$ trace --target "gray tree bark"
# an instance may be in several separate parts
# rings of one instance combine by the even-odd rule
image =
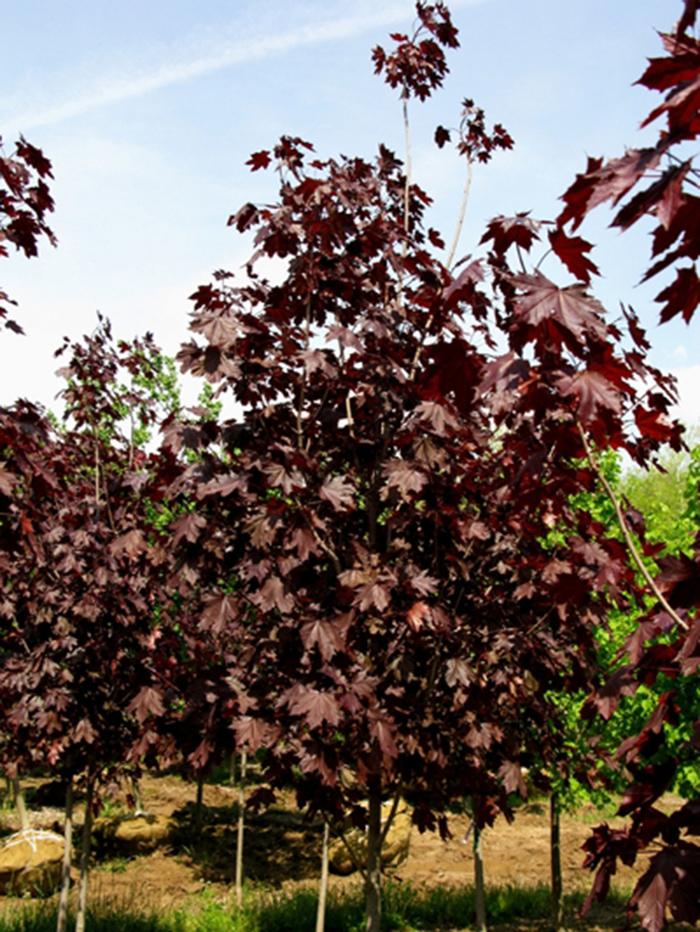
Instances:
[[[71,878],[70,873],[71,869],[72,849],[73,809],[73,780],[72,775],[68,779],[66,790],[64,820],[64,853],[62,865],[62,882],[57,914],[56,932],[66,932],[68,919],[68,910]]]

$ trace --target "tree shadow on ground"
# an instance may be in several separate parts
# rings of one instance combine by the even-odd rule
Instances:
[[[244,874],[247,880],[260,881],[277,887],[285,881],[315,878],[320,870],[321,844],[321,824],[307,821],[297,813],[273,807],[259,814],[246,813],[244,844]],[[186,856],[203,880],[219,882],[231,882],[234,876],[237,839],[238,806],[202,806],[199,813],[195,804],[189,803],[172,814],[174,828],[170,837],[170,846],[174,854]]]

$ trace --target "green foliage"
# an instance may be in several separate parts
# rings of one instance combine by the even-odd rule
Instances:
[[[607,786],[592,787],[578,779],[572,769],[594,730],[601,749],[613,752],[627,736],[638,733],[654,711],[659,694],[673,686],[677,687],[681,714],[679,723],[671,729],[667,724],[665,754],[679,755],[682,761],[674,790],[688,797],[700,787],[700,764],[687,754],[691,725],[700,715],[700,696],[685,684],[671,684],[662,677],[653,687],[640,686],[633,696],[623,697],[615,713],[607,723],[598,718],[591,723],[583,722],[580,714],[586,695],[565,693],[550,697],[558,712],[555,726],[561,730],[560,772],[550,774],[552,788],[559,796],[562,808],[572,810],[587,800],[600,807],[611,800],[612,794],[622,789],[621,775],[600,762],[598,766],[599,775],[605,779]],[[691,553],[694,536],[700,529],[700,444],[688,454],[670,452],[661,458],[660,467],[623,472],[620,458],[613,449],[599,453],[598,461],[609,484],[645,517],[648,540],[664,546],[659,556]],[[650,597],[648,605],[623,610],[611,606],[606,626],[597,630],[598,658],[602,679],[621,662],[620,651],[644,611],[654,600]],[[613,504],[603,488],[579,494],[571,502],[573,507],[585,511],[604,526],[606,536],[623,540]],[[556,527],[547,540],[553,546],[562,543],[568,533],[566,528]],[[655,560],[644,558],[651,572],[657,571]]]
[[[633,470],[626,474],[620,482],[620,490],[633,506],[643,514],[647,527],[647,536],[650,541],[664,545],[664,553],[675,555],[682,552],[690,552],[695,533],[700,527],[700,510],[698,506],[698,482],[700,478],[700,447],[696,447],[689,458],[687,454],[671,453],[662,458],[659,466],[646,470]]]
[[[212,386],[209,382],[205,382],[203,387],[198,397],[198,405],[201,410],[200,416],[201,420],[206,421],[217,422],[221,414],[223,406],[221,401],[216,399],[214,390]]]
[[[686,475],[686,511],[684,517],[692,522],[693,526],[698,530],[700,527],[700,444],[693,448],[690,455],[690,459]]]

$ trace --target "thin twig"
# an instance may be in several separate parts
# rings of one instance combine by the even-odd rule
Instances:
[[[392,803],[392,806],[380,836],[380,849],[384,844],[397,812],[400,799],[400,792],[398,789]]]
[[[408,113],[407,97],[404,96],[402,102],[405,142],[405,166],[406,170],[405,175],[404,202],[404,231],[408,235],[410,219],[409,213],[410,209],[410,190],[412,175],[412,151],[410,125]],[[404,254],[405,256],[406,243],[404,245]]]
[[[307,361],[304,359],[304,368],[299,390],[299,397],[296,418],[297,446],[300,450],[304,448],[303,421],[303,408],[305,403],[307,379]],[[310,341],[311,292],[310,288],[307,297],[305,312],[305,326],[304,343],[305,351],[309,351]]]
[[[649,572],[640,555],[626,520],[619,501],[614,491],[595,458],[590,445],[581,424],[577,422],[578,430],[582,440],[587,459],[591,467],[597,475],[614,508],[618,522],[632,557],[642,576],[662,606],[680,628],[685,631],[689,630],[689,626],[670,605]]]
[[[308,526],[316,542],[332,561],[337,574],[342,573],[342,565],[338,556],[331,546],[326,543],[305,514],[304,515]]]
[[[467,159],[467,175],[464,186],[462,199],[456,227],[453,239],[446,263],[446,267],[451,270],[458,245],[461,235],[467,208],[472,180],[473,174],[473,168],[471,160]]]
[[[528,274],[527,269],[522,252],[520,245],[516,242],[516,251],[521,268],[524,275]]]
[[[350,856],[352,862],[355,867],[355,869],[359,871],[364,881],[367,879],[367,873],[365,869],[358,860],[352,848],[346,838],[344,833],[341,831],[338,836],[346,848]]]

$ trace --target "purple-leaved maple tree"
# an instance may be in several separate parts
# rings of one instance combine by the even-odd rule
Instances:
[[[462,259],[424,219],[430,198],[411,178],[410,165],[381,144],[376,159],[320,158],[306,140],[288,136],[250,156],[251,170],[275,169],[280,187],[275,205],[245,204],[228,223],[255,236],[255,252],[240,283],[223,271],[193,294],[192,339],[178,354],[182,367],[231,395],[242,413],[216,424],[171,426],[167,447],[193,460],[171,491],[196,506],[180,514],[172,525],[182,599],[193,607],[190,625],[225,642],[227,710],[238,747],[264,751],[265,772],[271,786],[295,783],[300,804],[367,827],[366,901],[368,930],[379,930],[382,802],[404,796],[419,827],[447,830],[446,807],[464,794],[475,797],[478,826],[509,810],[508,793],[525,790],[521,767],[534,751],[547,755],[537,724],[550,716],[548,692],[592,683],[593,629],[636,585],[625,548],[575,504],[574,493],[594,488],[598,478],[586,452],[614,446],[643,464],[664,440],[679,445],[680,429],[666,417],[675,396],[672,381],[646,364],[644,348],[627,339],[587,290],[593,269],[586,243],[550,223],[548,243],[576,283],[561,288],[528,259],[548,226],[525,215],[492,220],[482,240],[489,248],[483,259]],[[419,4],[414,32],[393,34],[394,51],[374,50],[375,70],[400,91],[406,127],[410,99],[426,100],[448,72],[444,51],[459,44],[446,6]],[[501,125],[488,129],[483,112],[467,98],[457,131],[438,127],[436,144],[453,142],[469,168],[514,143]],[[281,280],[266,279],[257,262],[263,256],[285,262]],[[655,387],[641,400],[632,383],[639,377]],[[640,328],[632,311],[627,312],[633,336]],[[566,526],[563,544],[548,532]]]
[[[52,426],[42,417],[40,431],[35,425],[36,410],[20,404],[4,413],[17,434],[28,434],[21,445],[8,436],[0,501],[2,517],[2,596],[3,652],[0,662],[0,695],[5,714],[2,759],[6,769],[41,765],[62,776],[67,784],[66,822],[69,851],[74,781],[86,786],[86,799],[77,930],[84,927],[91,820],[100,787],[127,767],[134,769],[160,740],[153,724],[164,711],[162,695],[169,683],[162,664],[155,660],[160,633],[158,613],[168,561],[148,509],[159,498],[164,481],[173,482],[165,454],[146,453],[135,441],[129,425],[129,412],[151,423],[159,414],[147,390],[155,348],[150,339],[115,343],[108,322],[101,320],[93,335],[63,348],[67,353],[64,426]],[[65,929],[66,888],[58,926]]]

